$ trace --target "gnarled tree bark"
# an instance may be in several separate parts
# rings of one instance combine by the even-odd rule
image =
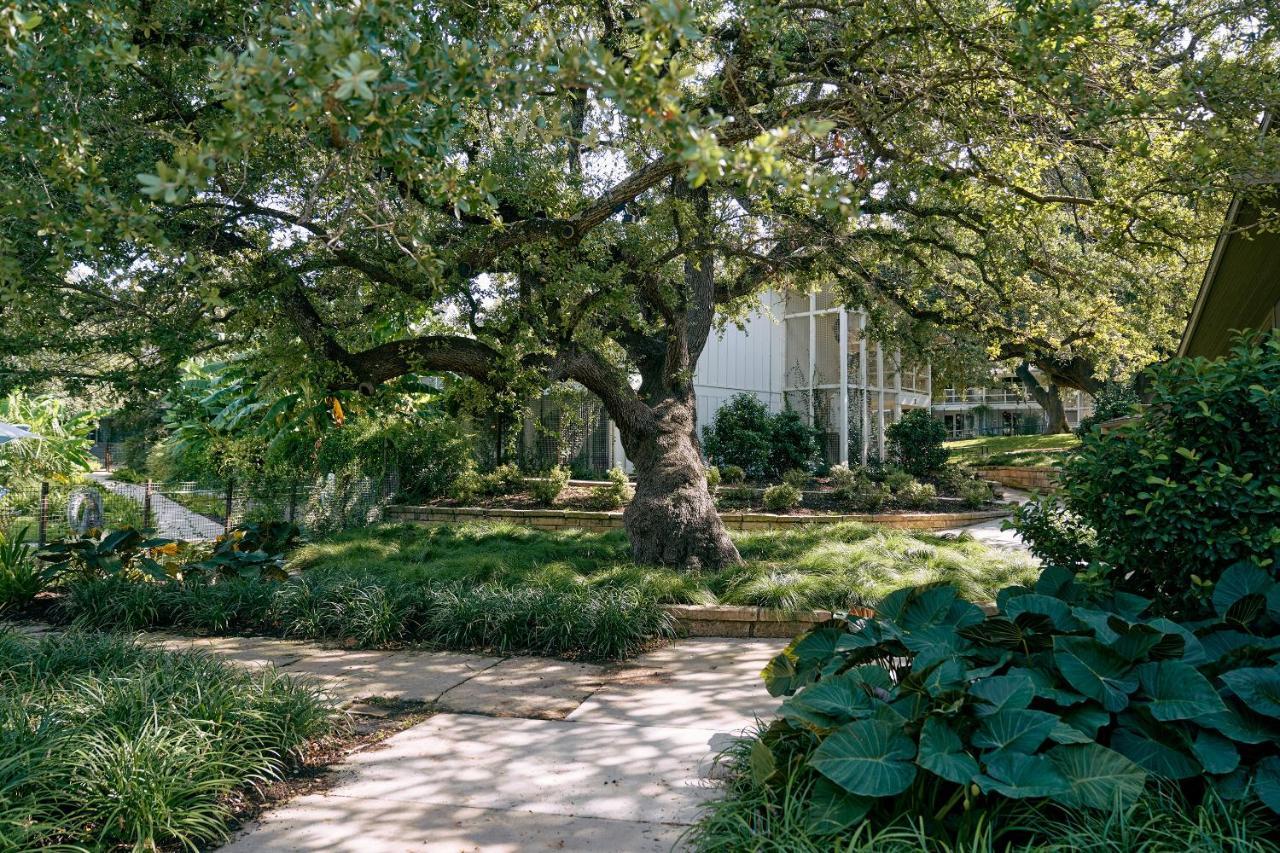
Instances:
[[[1046,413],[1047,421],[1044,434],[1057,434],[1069,432],[1069,426],[1058,386],[1051,382],[1046,386],[1042,385],[1032,372],[1027,362],[1022,362],[1015,371],[1027,390]]]

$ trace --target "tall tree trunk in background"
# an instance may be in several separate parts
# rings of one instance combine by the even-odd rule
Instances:
[[[1044,434],[1056,434],[1070,432],[1062,399],[1057,384],[1050,383],[1046,386],[1042,385],[1032,372],[1028,363],[1024,362],[1017,367],[1016,374],[1036,402],[1046,412],[1047,420]]]
[[[618,422],[626,454],[634,465],[637,479],[636,494],[624,512],[624,521],[636,562],[674,565],[689,569],[713,568],[740,563],[741,559],[726,530],[707,486],[696,429],[696,413],[694,395],[690,392],[665,399],[653,406],[654,419],[642,428]]]

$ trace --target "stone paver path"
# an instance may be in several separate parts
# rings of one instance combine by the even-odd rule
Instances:
[[[408,651],[347,651],[273,638],[196,638],[152,632],[142,638],[176,650],[198,648],[246,667],[273,665],[287,673],[315,678],[337,699],[348,704],[375,697],[435,703],[441,712],[374,747],[352,753],[336,771],[331,789],[289,801],[245,829],[224,849],[233,853],[260,851],[439,851],[668,851],[674,847],[708,798],[715,796],[714,757],[755,720],[769,718],[778,703],[765,692],[758,673],[785,640],[697,639],[679,641],[613,667],[533,658]],[[19,629],[36,636],[52,629],[27,623]]]
[[[415,663],[399,669],[395,661],[377,684],[380,695],[422,699],[453,679],[433,700],[446,711],[388,739],[380,747],[349,756],[327,792],[301,797],[264,816],[223,849],[236,853],[255,851],[521,851],[525,850],[670,851],[714,790],[713,758],[736,735],[777,706],[760,684],[759,671],[786,641],[708,639],[680,641],[615,668],[529,658],[492,659],[477,656],[417,654]],[[324,658],[305,654],[287,665],[284,671],[350,678],[316,666]],[[295,653],[284,647],[240,648],[246,662],[257,663],[266,652]],[[344,681],[345,694],[354,698],[369,682]],[[414,672],[438,658],[437,672],[422,679]]]
[[[215,539],[225,531],[223,525],[205,516],[190,510],[181,504],[157,492],[153,492],[151,499],[153,525],[157,535],[173,539],[192,540]],[[94,477],[103,489],[130,499],[142,506],[145,500],[145,487],[141,485],[118,482],[101,473]]]
[[[940,531],[940,533],[953,535],[964,532],[991,548],[1008,551],[1029,553],[1028,546],[1016,532],[1011,530],[1002,530],[1003,519],[994,519],[970,526]],[[1004,500],[1020,504],[1026,502],[1031,497],[1029,493],[1003,486]]]

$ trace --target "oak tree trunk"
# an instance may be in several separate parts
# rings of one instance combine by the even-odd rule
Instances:
[[[1018,366],[1015,372],[1035,401],[1046,413],[1047,419],[1044,434],[1056,434],[1069,432],[1069,428],[1060,392],[1058,386],[1052,382],[1042,385],[1032,372],[1029,364],[1024,362]]]
[[[637,479],[635,496],[623,513],[634,559],[639,563],[676,565],[687,569],[714,568],[741,563],[741,559],[717,512],[706,482],[696,430],[695,409],[691,393],[688,399],[667,399],[652,407],[656,417],[642,431],[624,422],[618,423],[624,447],[635,468]]]

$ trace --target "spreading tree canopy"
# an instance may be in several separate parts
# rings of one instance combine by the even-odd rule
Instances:
[[[1159,348],[1179,323],[1226,194],[1272,172],[1276,156],[1253,129],[1275,93],[1274,34],[1260,0],[1046,0],[739,0],[551,0],[292,2],[278,0],[65,0],[11,5],[0,11],[0,290],[0,371],[8,384],[44,377],[142,387],[167,383],[181,359],[219,349],[248,351],[319,378],[328,388],[370,390],[405,373],[450,371],[497,387],[573,379],[602,398],[638,471],[638,491],[626,517],[636,558],[691,565],[737,560],[706,493],[697,444],[691,374],[717,318],[743,310],[764,288],[836,283],[851,301],[975,335],[992,354],[1029,360],[1061,383],[1085,387],[1099,369]]]

